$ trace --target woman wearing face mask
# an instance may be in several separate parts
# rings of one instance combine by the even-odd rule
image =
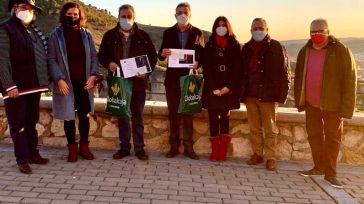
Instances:
[[[208,109],[210,130],[210,138],[212,151],[210,159],[214,161],[222,161],[226,160],[228,145],[231,139],[229,135],[229,112],[233,109],[237,109],[241,106],[239,102],[240,84],[239,78],[240,62],[239,58],[240,52],[240,46],[237,40],[236,40],[230,24],[227,18],[223,16],[219,16],[215,21],[213,25],[212,34],[204,49],[204,56],[203,73],[205,81],[204,83],[202,99],[204,108]]]
[[[60,14],[60,23],[62,24],[51,33],[49,41],[49,57],[48,57],[53,84],[53,114],[54,118],[64,120],[64,129],[67,139],[69,152],[68,157],[68,162],[76,162],[78,158],[78,154],[85,159],[90,160],[95,159],[89,148],[89,130],[90,126],[89,119],[89,113],[93,113],[94,109],[93,104],[93,93],[92,89],[97,75],[99,74],[97,54],[95,48],[92,36],[89,31],[84,28],[86,22],[86,18],[83,9],[79,3],[74,3],[70,2],[63,5]],[[78,120],[79,122],[78,127],[80,135],[79,148],[75,138],[76,129],[75,126],[75,110],[77,110]]]

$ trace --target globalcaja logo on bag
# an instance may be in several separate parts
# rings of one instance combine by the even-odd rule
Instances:
[[[185,96],[185,102],[194,101],[198,101],[202,98],[201,97],[198,93],[198,90],[196,85],[192,80],[189,84],[188,88],[188,92]]]
[[[121,90],[117,83],[115,83],[112,87],[111,85],[112,94],[113,92],[113,97],[108,96],[108,102],[126,106],[127,104],[126,100],[121,98],[118,98],[118,95]]]
[[[114,96],[118,96],[117,95],[120,91],[120,87],[116,84],[114,84],[111,88],[114,95]]]

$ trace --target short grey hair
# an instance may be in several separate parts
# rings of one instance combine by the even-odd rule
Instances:
[[[265,19],[263,18],[256,18],[254,19],[253,20],[251,25],[252,27],[254,23],[258,21],[264,22],[262,23],[266,26],[264,27],[267,27],[267,23]]]
[[[189,9],[189,11],[191,11],[191,7],[189,3],[187,2],[182,2],[178,4],[176,8],[176,12],[178,8],[181,7],[185,7]]]
[[[125,5],[121,5],[119,8],[119,14],[118,14],[120,17],[121,10],[125,10],[130,9],[132,12],[135,18],[135,11],[133,6],[129,4],[123,4]]]
[[[318,18],[316,19],[315,19],[312,21],[310,26],[311,26],[316,23],[323,23],[327,30],[328,29],[329,29],[328,21],[326,19],[322,18]]]

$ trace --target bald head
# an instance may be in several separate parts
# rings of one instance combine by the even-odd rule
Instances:
[[[316,27],[318,26],[323,28],[329,30],[329,28],[327,20],[322,18],[320,18],[313,20],[311,23],[311,29],[312,31],[312,27]]]

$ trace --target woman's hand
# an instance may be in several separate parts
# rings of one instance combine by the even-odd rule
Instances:
[[[221,95],[224,95],[230,92],[230,89],[227,87],[223,87],[225,88],[221,89],[220,93],[221,91]]]
[[[57,82],[57,83],[59,90],[60,91],[62,95],[68,95],[69,93],[69,87],[67,83],[63,80],[62,79]]]
[[[7,95],[11,98],[17,98],[19,96],[19,92],[17,88],[16,88],[12,90],[7,93]]]
[[[218,89],[217,89],[213,91],[213,94],[217,96],[221,96],[221,91]]]
[[[96,76],[93,75],[89,77],[86,83],[86,86],[84,88],[85,90],[89,90],[93,88],[94,87],[95,79],[96,81]]]

